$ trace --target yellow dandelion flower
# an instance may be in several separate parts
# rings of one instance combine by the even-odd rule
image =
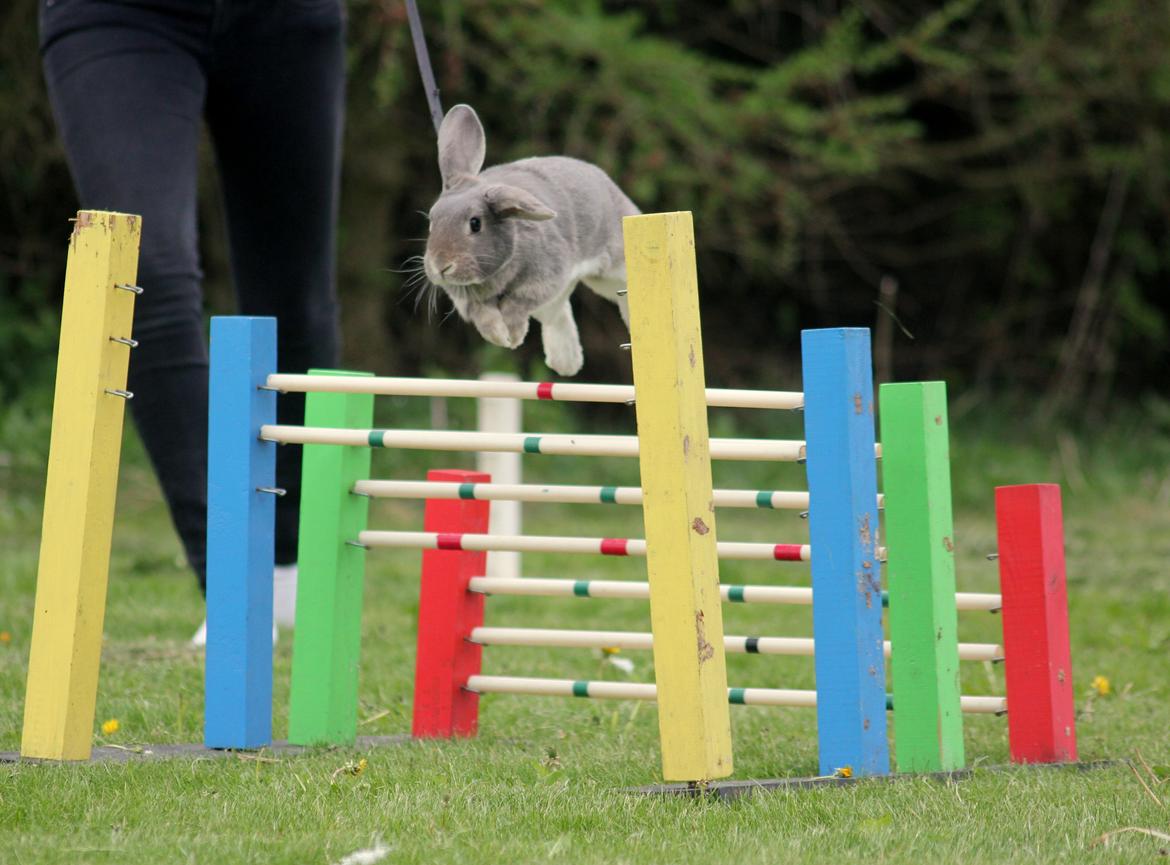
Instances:
[[[621,649],[618,647],[603,647],[601,651],[605,655],[615,655],[620,653]]]
[[[1099,696],[1108,696],[1111,692],[1111,684],[1109,679],[1102,675],[1096,675],[1091,682],[1091,686]]]
[[[835,769],[834,776],[842,778],[849,778],[853,777],[853,770],[851,766],[845,766]]]
[[[0,644],[9,644],[12,639],[11,633],[7,631],[0,631]]]
[[[120,728],[120,722],[116,719],[107,719],[101,726],[102,733],[106,735],[111,735],[117,732]]]
[[[368,760],[363,757],[358,761],[354,770],[354,775],[359,775],[364,772],[368,765]]]

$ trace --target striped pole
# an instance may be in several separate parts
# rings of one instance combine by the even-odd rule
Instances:
[[[273,424],[264,426],[260,434],[264,440],[284,444],[327,444],[363,447],[415,449],[442,451],[482,451],[558,455],[638,457],[638,439],[633,436],[517,433],[509,434],[455,431],[359,429],[328,429]],[[751,439],[711,439],[710,458],[724,460],[759,460],[797,462],[804,459],[804,442],[797,441]]]
[[[1077,761],[1075,707],[1071,665],[1060,486],[1053,483],[997,487],[995,493],[1000,576],[1003,595],[1003,639],[1006,652],[1005,675],[1008,698],[1013,709],[1008,721],[1011,761],[1020,763]]]
[[[859,776],[890,772],[885,707],[885,666],[882,651],[883,638],[876,479],[872,379],[869,332],[865,329],[803,330],[802,335],[806,435],[809,443],[807,469],[810,498],[810,540],[813,547],[827,552],[812,559],[814,636],[820,649],[816,655],[816,679],[821,698],[817,711],[821,774],[830,774],[847,765]]]
[[[635,386],[625,385],[586,384],[567,382],[519,382],[503,380],[466,380],[392,377],[329,377],[310,375],[274,374],[267,381],[268,387],[284,392],[339,392],[441,398],[455,397],[511,399],[620,404],[635,401]],[[707,405],[713,407],[795,410],[803,407],[803,394],[796,392],[707,388],[705,392]]]
[[[467,679],[466,688],[478,694],[502,694],[655,701],[657,697],[657,688],[654,684],[621,682],[478,675]],[[727,688],[726,695],[727,704],[784,707],[799,707],[812,708],[818,705],[817,691],[758,688]],[[980,696],[962,696],[963,712],[977,714],[1007,714],[1007,700],[1002,697]],[[887,696],[885,709],[893,708],[893,698]]]
[[[361,480],[353,486],[356,493],[377,498],[413,499],[430,498],[581,504],[604,504],[640,506],[644,503],[641,487],[538,484],[513,484],[493,483],[473,484],[435,483],[423,481]],[[716,508],[738,508],[808,510],[808,492],[794,491],[717,489],[712,491]],[[883,507],[883,497],[878,495],[878,508]]]
[[[369,530],[358,533],[358,542],[369,547],[479,551],[503,551],[587,554],[640,557],[647,555],[647,541],[638,539],[546,536],[502,536],[453,532],[418,532]],[[718,542],[716,548],[719,558],[742,560],[810,561],[809,545],[738,542]]]
[[[636,632],[496,627],[478,627],[472,630],[469,639],[473,642],[487,646],[618,649],[636,651],[653,649],[653,637],[652,633]],[[815,641],[810,638],[741,636],[724,636],[724,648],[727,653],[796,656],[815,656]],[[997,644],[974,643],[959,643],[958,648],[959,659],[967,661],[1002,661],[1003,649]],[[885,657],[891,657],[891,644],[888,640],[884,644]]]
[[[649,599],[648,583],[631,581],[578,580],[538,578],[532,577],[512,580],[477,577],[470,582],[469,590],[490,594],[526,596],[628,599]],[[763,603],[797,605],[812,605],[812,588],[720,584],[722,600],[733,603]],[[1002,607],[1001,595],[986,593],[956,593],[955,598],[957,610],[995,612]]]
[[[276,365],[276,319],[254,317],[212,317],[209,393],[207,600],[207,638],[205,668],[205,745],[210,748],[258,748],[271,742],[273,669],[272,652],[273,603],[275,447],[259,439],[258,428],[276,418],[276,394],[260,389]]]
[[[27,683],[21,749],[22,756],[58,760],[85,760],[90,757],[122,436],[135,292],[127,289],[136,282],[141,224],[138,216],[96,211],[79,211],[69,241]]]
[[[481,647],[466,639],[474,629],[482,625],[484,614],[484,595],[468,591],[468,583],[474,575],[484,573],[486,553],[447,547],[435,547],[424,551],[421,574],[412,733],[416,737],[474,736],[478,721],[478,697],[460,686],[480,671]],[[437,536],[484,531],[489,527],[489,504],[475,501],[430,499],[425,503],[424,526]],[[472,483],[490,481],[488,474],[457,470],[431,470],[427,478],[439,482]]]

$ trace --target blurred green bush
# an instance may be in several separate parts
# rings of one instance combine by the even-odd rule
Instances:
[[[1098,414],[1113,396],[1163,390],[1170,363],[1170,243],[1170,3],[1145,0],[994,0],[825,2],[656,0],[422,0],[421,7],[445,105],[466,101],[478,108],[488,130],[488,162],[558,151],[594,161],[607,168],[644,210],[695,210],[708,376],[722,384],[793,384],[800,327],[875,324],[880,377],[947,378],[955,391],[1042,391],[1044,408]],[[340,273],[348,363],[391,373],[471,373],[488,364],[546,376],[535,339],[511,357],[486,346],[441,305],[434,316],[403,287],[402,262],[421,250],[425,211],[439,190],[432,133],[401,0],[350,2],[350,76]],[[0,387],[9,392],[28,380],[29,355],[52,357],[51,321],[59,295],[66,221],[75,205],[40,80],[32,3],[0,10]],[[611,307],[581,291],[578,300],[589,380],[629,380],[620,324]],[[209,309],[229,308],[226,254],[210,156],[204,155],[202,226]]]

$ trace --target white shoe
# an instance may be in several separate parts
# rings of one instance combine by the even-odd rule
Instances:
[[[280,627],[291,628],[295,625],[298,569],[296,564],[275,566],[273,574],[274,594],[274,623]]]
[[[205,618],[190,640],[188,645],[191,649],[206,648],[207,636],[207,623]],[[272,643],[274,647],[278,641],[278,627],[274,624],[272,630]]]
[[[275,565],[273,573],[273,584],[274,588],[272,641],[274,646],[278,643],[278,626],[293,628],[295,623],[297,576],[297,565]],[[205,619],[188,643],[191,648],[202,648],[206,646],[207,638],[206,634],[207,624]]]
[[[207,636],[207,623],[205,618],[189,642],[189,647],[194,648],[202,648],[206,646]]]

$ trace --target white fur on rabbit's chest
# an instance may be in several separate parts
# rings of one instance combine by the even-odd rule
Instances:
[[[557,306],[583,281],[597,280],[602,278],[608,267],[608,256],[598,256],[573,263],[566,274],[563,288],[541,305],[535,308],[534,312],[538,314]]]

